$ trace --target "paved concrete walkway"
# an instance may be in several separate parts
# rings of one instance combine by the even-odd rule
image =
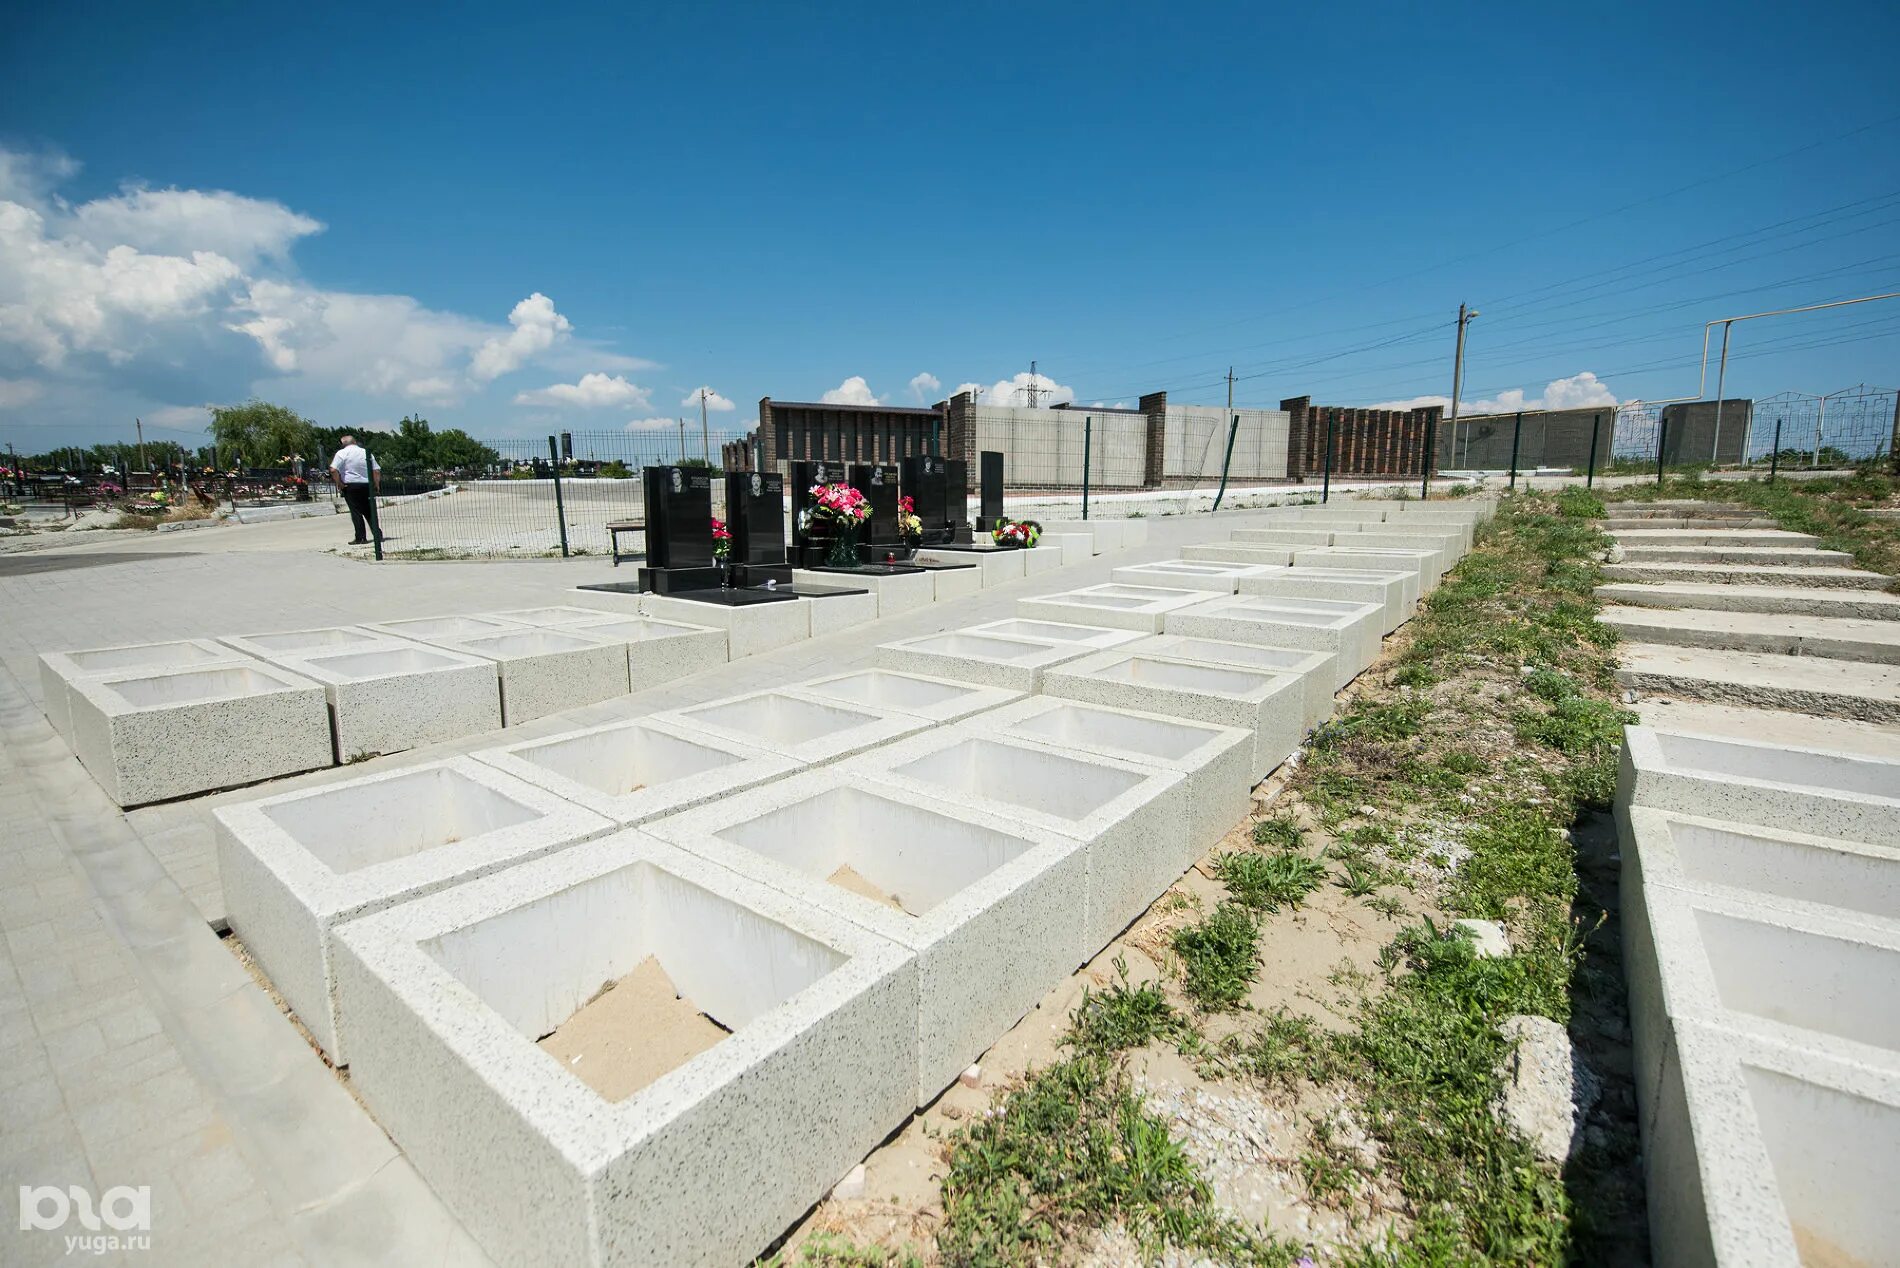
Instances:
[[[632,574],[599,560],[361,565],[294,542],[315,520],[122,545],[37,556],[59,566],[0,571],[0,1077],[0,1193],[25,1185],[152,1186],[151,1263],[468,1264],[485,1258],[385,1136],[212,931],[223,910],[209,834],[210,797],[123,814],[109,802],[40,715],[36,658],[39,651],[581,601],[573,585]],[[876,643],[1013,615],[1017,598],[1106,581],[1113,566],[1178,555],[1180,547],[1263,522],[1247,512],[1153,519],[1150,544],[784,649],[523,727],[267,785],[271,790],[332,781],[495,743],[621,718],[865,665]],[[22,1232],[10,1216],[0,1228],[0,1261],[10,1265],[62,1261],[66,1244],[56,1232]],[[616,596],[588,594],[585,603],[613,608]]]

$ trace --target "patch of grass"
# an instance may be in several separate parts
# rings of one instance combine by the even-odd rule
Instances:
[[[1375,893],[1383,878],[1377,869],[1358,862],[1347,862],[1335,882],[1352,897],[1365,897]]]
[[[1572,487],[1559,492],[1555,499],[1557,513],[1565,517],[1590,520],[1606,518],[1607,510],[1603,500],[1592,491],[1581,488]]]
[[[897,1250],[874,1246],[862,1247],[834,1234],[819,1232],[801,1247],[796,1262],[797,1268],[923,1268],[923,1259],[908,1247]],[[760,1268],[787,1268],[780,1257],[774,1256],[761,1264]]]
[[[943,1188],[944,1220],[938,1235],[938,1251],[947,1265],[1035,1265],[1070,1260],[1072,1244],[1088,1231],[1120,1223],[1152,1259],[1167,1245],[1193,1250],[1228,1264],[1289,1265],[1299,1249],[1251,1237],[1216,1208],[1210,1191],[1160,1117],[1148,1111],[1124,1068],[1108,1058],[1088,1054],[1047,1066],[1002,1098],[991,1114],[959,1130],[951,1144]]]
[[[1242,903],[1230,900],[1221,903],[1199,923],[1177,930],[1171,945],[1182,963],[1184,993],[1206,1011],[1220,1011],[1240,1004],[1260,970],[1256,949],[1258,923],[1252,912]]]
[[[1285,906],[1297,908],[1305,898],[1324,882],[1327,872],[1320,862],[1307,856],[1291,853],[1268,855],[1246,851],[1237,851],[1217,856],[1214,865],[1215,875],[1239,903],[1255,911],[1276,911]]]
[[[1340,1049],[1334,1038],[1308,1019],[1294,1016],[1281,1009],[1267,1016],[1261,1028],[1238,1049],[1240,1067],[1270,1085],[1289,1088],[1302,1079],[1319,1085],[1329,1082],[1340,1075]]]
[[[1304,832],[1290,816],[1280,815],[1258,822],[1253,826],[1252,837],[1255,845],[1263,847],[1274,847],[1289,851],[1300,849],[1304,844]]]
[[[1125,958],[1115,958],[1118,980],[1099,992],[1085,989],[1081,1000],[1071,1015],[1071,1028],[1063,1043],[1083,1053],[1108,1054],[1144,1046],[1156,1038],[1185,1038],[1188,1028],[1173,1010],[1157,982],[1130,986]]]

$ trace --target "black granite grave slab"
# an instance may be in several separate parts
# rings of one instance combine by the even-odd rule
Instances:
[[[914,512],[922,521],[926,541],[939,538],[948,518],[945,461],[936,455],[913,455],[903,458],[903,492],[912,498]]]
[[[871,514],[864,527],[864,538],[867,543],[895,543],[899,541],[898,519],[899,471],[894,465],[854,464],[850,469],[850,483],[865,495],[871,506]]]
[[[982,451],[979,455],[980,481],[980,505],[979,518],[976,526],[978,535],[986,535],[1005,517],[1004,502],[1004,454],[998,451]]]

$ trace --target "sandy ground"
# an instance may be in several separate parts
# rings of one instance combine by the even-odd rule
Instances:
[[[609,1102],[619,1102],[714,1046],[730,1033],[679,994],[658,959],[649,956],[623,977],[607,985],[551,1033],[538,1041],[540,1047],[568,1067],[575,1075]]]

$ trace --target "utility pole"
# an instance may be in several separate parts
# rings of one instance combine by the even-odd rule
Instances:
[[[139,467],[141,471],[145,471],[147,466],[142,429],[142,419],[135,417],[135,426],[137,430]]]
[[[1029,408],[1036,408],[1039,390],[1037,384],[1037,361],[1032,358],[1028,384],[1024,390]]]
[[[678,418],[679,432],[679,452],[680,460],[683,464],[686,458],[686,442],[684,429],[685,421],[683,417]]]
[[[1454,366],[1453,390],[1450,405],[1449,423],[1454,459],[1456,454],[1458,434],[1457,430],[1467,327],[1470,321],[1478,316],[1479,312],[1461,303],[1458,313]],[[1427,474],[1434,456],[1426,453],[1424,460]]]
[[[1233,412],[1233,397],[1235,378],[1234,369],[1231,364],[1226,376],[1227,388],[1227,413],[1231,416]]]
[[[703,385],[699,393],[702,421],[702,459],[709,463],[710,459],[709,448],[709,431],[707,417],[707,390]]]

